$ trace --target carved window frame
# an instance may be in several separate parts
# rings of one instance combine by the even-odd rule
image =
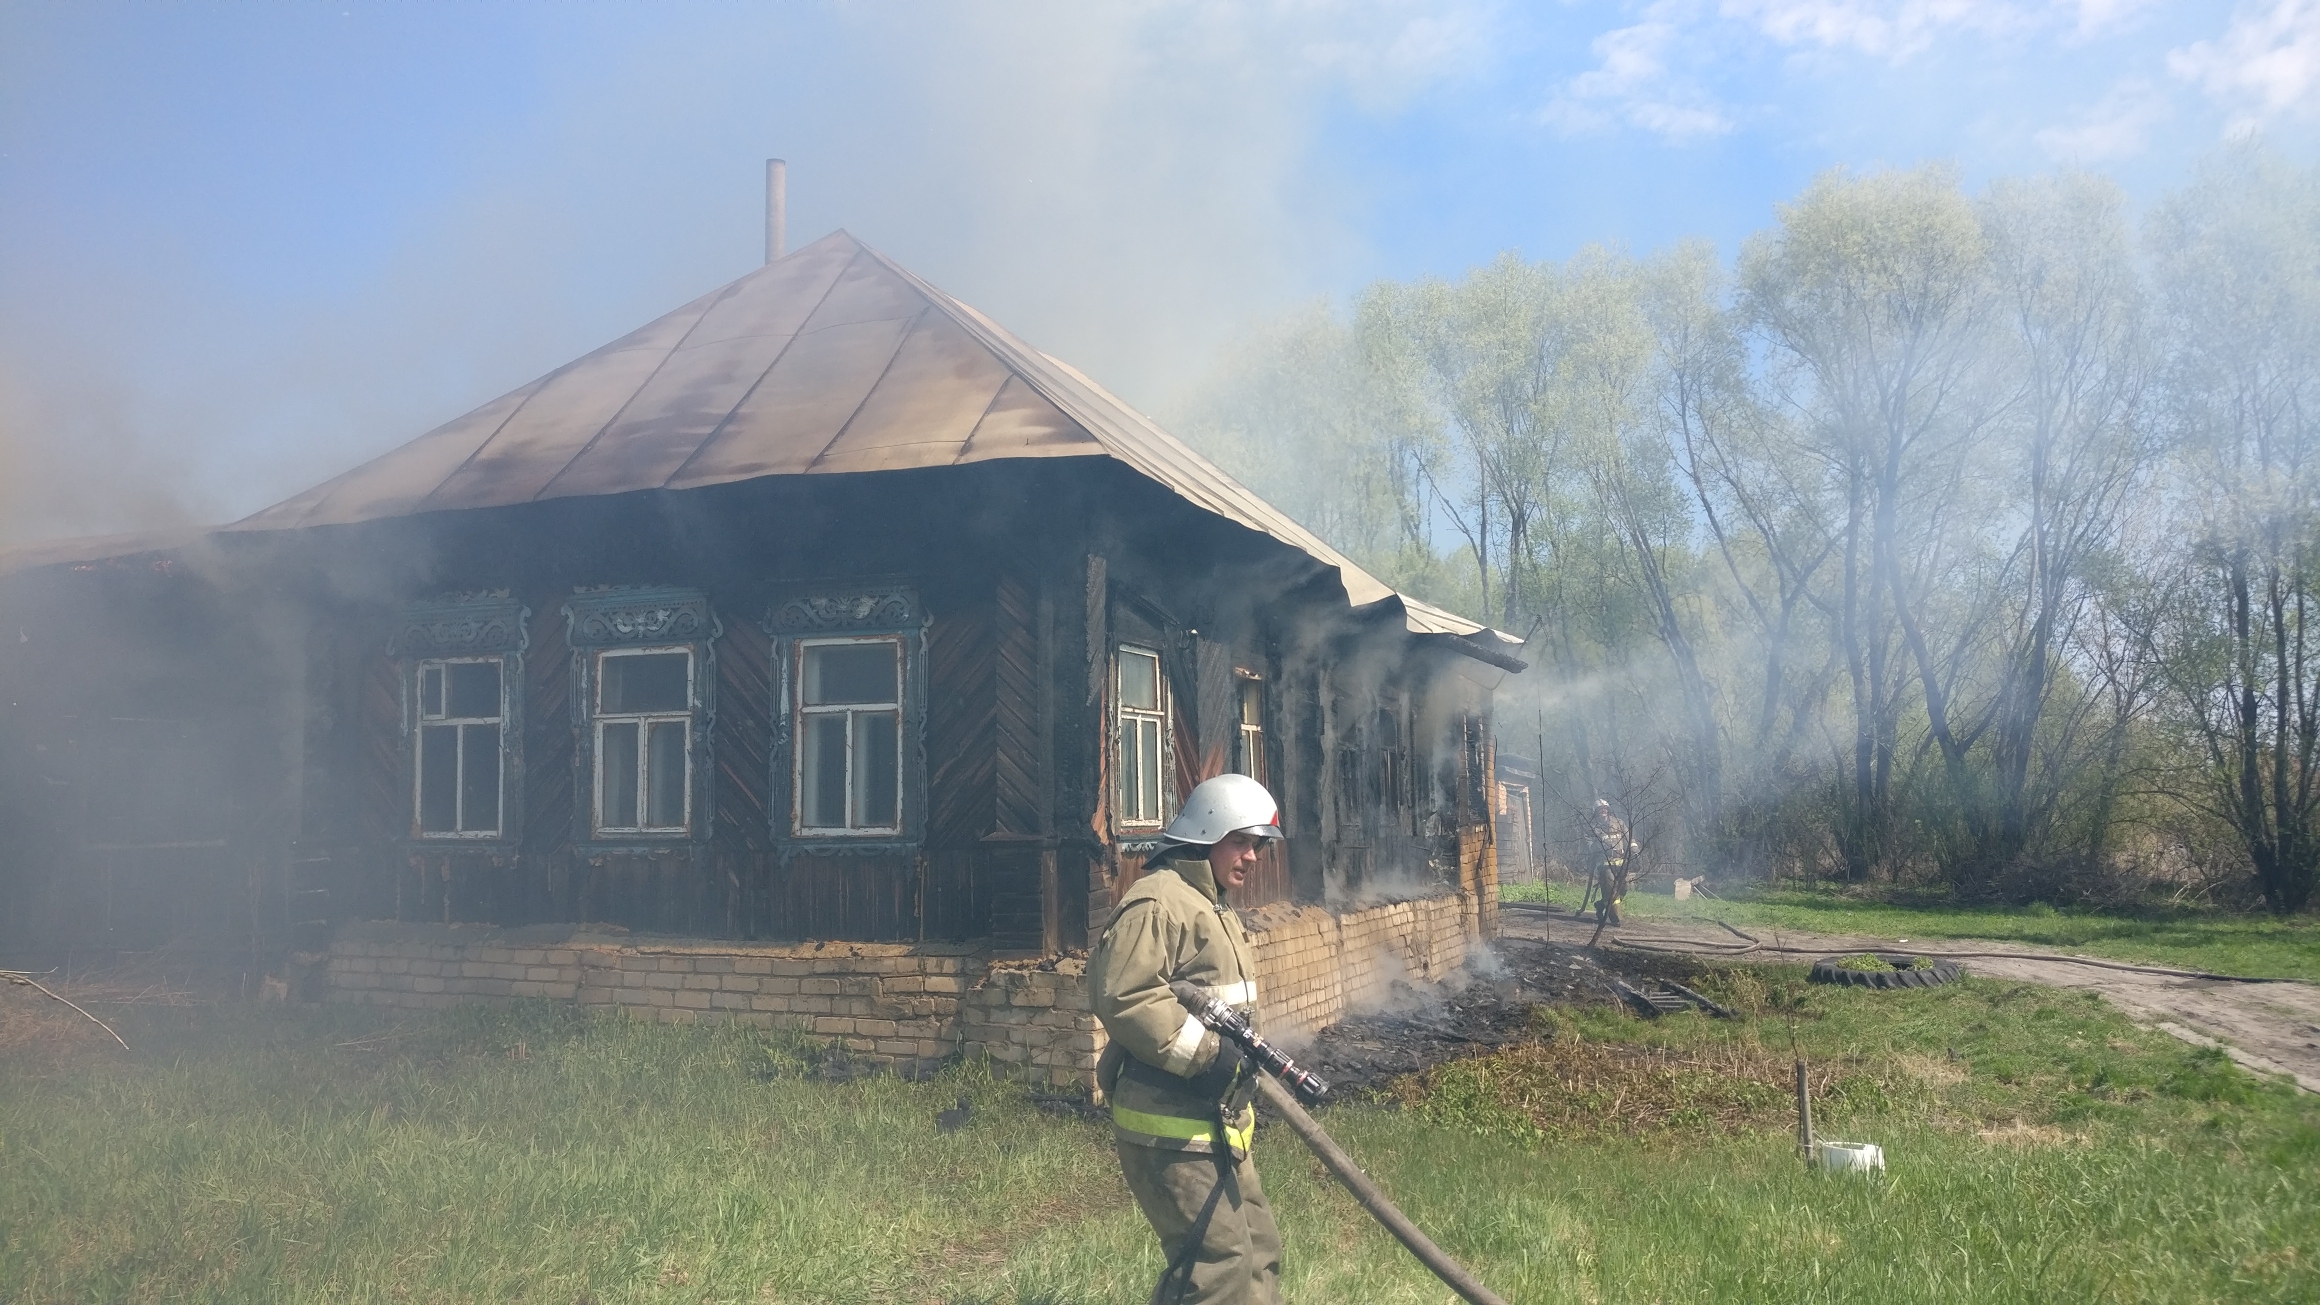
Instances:
[[[1270,759],[1267,750],[1267,722],[1270,712],[1268,685],[1263,676],[1256,671],[1236,667],[1234,675],[1234,734],[1232,766],[1235,772],[1252,777],[1271,791],[1272,784]]]
[[[768,757],[768,833],[784,856],[805,853],[867,854],[914,850],[924,838],[929,798],[925,745],[927,703],[925,630],[929,619],[914,587],[899,582],[801,591],[776,600],[761,626],[771,639],[771,657],[778,682],[773,736]],[[900,656],[900,702],[897,824],[887,828],[843,829],[806,826],[800,809],[801,679],[804,649],[819,644],[873,640],[894,642]]]
[[[655,850],[708,842],[713,832],[715,806],[712,792],[716,670],[715,643],[723,631],[706,595],[697,590],[652,586],[625,586],[579,591],[563,607],[572,659],[572,708],[575,743],[573,833],[580,846],[601,851]],[[684,822],[678,827],[606,826],[601,822],[602,723],[642,719],[638,714],[600,712],[599,684],[605,657],[680,651],[689,654],[687,702],[683,712],[644,713],[655,718],[685,717],[688,725]],[[639,777],[639,820],[644,819],[644,776]]]
[[[405,841],[413,845],[502,847],[519,843],[524,826],[523,793],[525,718],[524,671],[530,609],[500,590],[450,595],[409,605],[401,615],[387,650],[396,665],[401,703],[399,761],[404,807],[401,813]],[[500,663],[499,823],[492,832],[422,831],[420,827],[420,731],[425,721],[421,691],[422,679],[427,667],[488,660]]]
[[[1171,697],[1167,663],[1159,648],[1124,641],[1113,649],[1111,722],[1114,826],[1124,833],[1153,834],[1163,828],[1175,797]],[[1132,726],[1138,736],[1148,727],[1155,737],[1154,811],[1149,815],[1129,815],[1127,760]],[[1128,657],[1150,658],[1153,669],[1156,707],[1129,707],[1124,690],[1124,667]]]

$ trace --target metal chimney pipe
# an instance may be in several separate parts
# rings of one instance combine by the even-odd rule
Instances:
[[[766,194],[765,237],[766,247],[765,262],[770,263],[782,257],[786,251],[786,160],[776,158],[766,160]]]

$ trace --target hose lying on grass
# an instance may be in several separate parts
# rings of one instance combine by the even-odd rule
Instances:
[[[1372,1217],[1385,1227],[1431,1271],[1470,1305],[1504,1305],[1503,1301],[1433,1243],[1390,1201],[1294,1098],[1293,1094],[1269,1074],[1257,1075],[1258,1091],[1268,1108],[1279,1114]]]
[[[2114,962],[2061,954],[1996,951],[1921,950],[1927,955],[1947,958],[2058,961],[2077,965],[2158,976],[2253,984],[2299,982],[2293,979],[2246,976]],[[1683,939],[1613,935],[1615,945],[1641,950],[1679,954],[1705,954],[1728,957],[1759,951],[1793,954],[1823,955],[1828,948],[1801,948],[1763,944],[1719,920],[1713,922],[1740,937],[1749,938],[1749,945],[1740,947],[1691,942]],[[1507,907],[1555,915],[1551,906],[1528,903],[1502,903]]]

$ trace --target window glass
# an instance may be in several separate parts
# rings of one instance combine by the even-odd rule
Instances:
[[[654,721],[648,725],[646,755],[647,796],[645,825],[658,828],[678,827],[685,823],[688,721]]]
[[[847,717],[843,712],[811,717],[806,721],[802,760],[801,823],[809,828],[842,829],[846,823]]]
[[[428,834],[458,832],[457,816],[459,748],[459,726],[425,726],[419,732],[418,763],[419,767],[418,810],[420,832]]]
[[[898,832],[900,828],[900,709],[902,645],[899,639],[881,638],[801,644],[798,648],[797,710],[800,721],[796,826],[799,830],[838,832]]]
[[[596,827],[600,833],[682,833],[690,826],[689,796],[692,694],[690,688],[693,655],[688,649],[598,653],[598,801]]]
[[[415,668],[420,723],[414,745],[416,827],[421,836],[495,835],[500,832],[503,770],[503,662],[498,658],[424,662]]]
[[[898,718],[894,711],[855,713],[853,751],[855,756],[853,825],[859,828],[895,827],[898,807]]]
[[[1263,682],[1244,677],[1239,682],[1240,716],[1235,749],[1235,770],[1263,782],[1267,782],[1263,726]]]
[[[898,643],[884,641],[860,643],[809,645],[804,649],[803,702],[810,706],[849,704],[894,704],[898,702]]]
[[[453,718],[498,718],[501,708],[500,663],[496,661],[454,662],[443,668],[447,673],[447,689],[443,714]]]
[[[1157,654],[1122,649],[1118,659],[1121,701],[1125,708],[1153,711],[1159,710],[1159,665]]]
[[[638,724],[634,722],[608,722],[602,725],[599,750],[600,772],[600,825],[609,828],[633,828],[637,826],[638,800]]]
[[[688,678],[690,655],[682,651],[635,654],[607,654],[601,658],[599,710],[606,715],[689,711]]]
[[[496,831],[500,823],[500,727],[496,724],[473,724],[455,727],[460,733],[460,832]]]
[[[1164,769],[1164,694],[1158,655],[1149,650],[1124,647],[1116,650],[1115,660],[1118,694],[1115,734],[1117,750],[1115,768],[1118,779],[1117,817],[1122,824],[1151,826],[1161,822],[1166,794],[1166,775]]]

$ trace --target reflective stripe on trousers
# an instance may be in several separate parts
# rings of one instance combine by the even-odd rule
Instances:
[[[1215,1147],[1217,1121],[1151,1114],[1116,1105],[1112,1109],[1112,1117],[1116,1127],[1124,1132],[1151,1137],[1199,1143]],[[1251,1148],[1255,1121],[1253,1107],[1244,1109],[1241,1123],[1224,1127],[1225,1141],[1236,1153],[1247,1154]]]

